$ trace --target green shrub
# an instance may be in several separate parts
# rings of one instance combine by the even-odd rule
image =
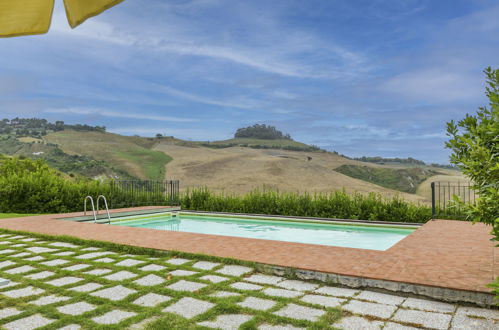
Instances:
[[[350,195],[342,191],[320,194],[308,194],[286,193],[268,190],[264,191],[254,191],[242,196],[223,194],[215,194],[206,189],[194,189],[188,191],[181,196],[181,205],[183,209],[218,212],[246,213],[293,216],[334,218],[343,219],[357,219],[378,221],[425,222],[431,219],[431,208],[423,205],[415,205],[396,197],[390,199],[384,198],[379,194],[371,193],[367,195],[356,194]]]

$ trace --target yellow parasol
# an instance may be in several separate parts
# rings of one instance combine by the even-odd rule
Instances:
[[[0,0],[0,37],[8,37],[46,33],[50,26],[54,4],[54,0]],[[64,0],[66,12],[69,24],[73,28],[79,25],[89,18],[99,14],[111,7],[123,1],[124,0]]]

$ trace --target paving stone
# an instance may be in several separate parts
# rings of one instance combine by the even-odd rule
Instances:
[[[358,293],[359,291],[360,290],[348,289],[349,288],[331,287],[326,286],[315,290],[314,292],[316,293],[333,296],[340,297],[351,297]]]
[[[104,258],[93,260],[96,262],[107,263],[111,263],[116,261],[116,259],[106,257]]]
[[[133,304],[139,305],[145,307],[153,307],[164,302],[168,301],[172,299],[171,297],[158,294],[154,293],[149,293],[145,295],[140,297],[133,302]]]
[[[55,259],[53,260],[52,260],[40,263],[41,264],[47,266],[59,266],[70,262],[70,261],[62,259]]]
[[[77,324],[72,324],[68,325],[58,329],[59,330],[80,330],[81,328],[81,326]]]
[[[213,321],[208,321],[200,322],[197,324],[206,327],[219,329],[226,330],[238,329],[242,324],[247,322],[254,316],[239,314],[223,314],[225,315],[220,315]]]
[[[68,289],[70,290],[78,292],[90,292],[98,289],[102,287],[103,287],[103,285],[96,283],[90,282],[92,283],[86,283],[86,284],[75,287]]]
[[[283,288],[291,290],[301,291],[303,292],[316,290],[319,286],[319,284],[312,283],[308,283],[303,281],[295,280],[285,280],[283,281],[276,284],[276,285]]]
[[[362,291],[360,294],[355,297],[355,299],[360,299],[383,304],[388,305],[399,305],[407,298],[393,295],[386,294],[370,291]]]
[[[460,313],[456,313],[453,318],[450,329],[455,330],[453,329],[466,330],[472,329],[475,330],[481,330],[498,329],[498,321],[491,319],[476,317],[470,317],[465,314]]]
[[[396,306],[390,305],[386,305],[377,303],[357,301],[358,300],[352,300],[342,307],[343,309],[355,314],[366,315],[373,316],[386,319],[390,317],[397,308]]]
[[[254,297],[248,297],[243,301],[236,304],[242,307],[249,308],[257,310],[267,310],[275,306],[276,302],[272,300],[262,299]]]
[[[28,245],[26,244],[13,244],[15,245],[11,245],[11,247],[17,248],[20,247],[24,247]]]
[[[234,265],[227,265],[216,271],[218,273],[231,276],[241,276],[248,273],[252,272],[254,270],[251,268],[242,266]]]
[[[285,317],[302,320],[306,320],[314,322],[320,317],[325,314],[325,311],[313,308],[307,307],[302,306],[291,303],[286,306],[279,311],[272,313],[279,316]]]
[[[45,326],[55,321],[56,320],[49,319],[45,317],[40,314],[36,314],[28,317],[16,320],[7,324],[3,325],[4,328],[8,330],[30,330]]]
[[[31,253],[23,252],[13,255],[9,256],[12,258],[20,258],[32,255]]]
[[[22,313],[22,311],[20,311],[15,308],[5,308],[0,310],[0,319],[3,319],[12,316],[17,315]]]
[[[53,304],[71,299],[70,297],[51,295],[49,296],[45,296],[31,302],[29,303],[39,306],[43,306]]]
[[[68,248],[77,248],[80,246],[69,243],[61,242],[52,242],[54,243],[49,243],[48,245],[57,247]]]
[[[1,236],[0,234],[0,238],[6,238],[12,236],[9,234],[2,234]]]
[[[115,254],[112,252],[105,251],[103,252],[95,252],[79,255],[74,258],[79,259],[93,259],[99,257],[106,256],[104,255]]]
[[[31,247],[24,249],[33,253],[46,253],[58,251],[58,249],[57,249],[42,247],[34,246],[36,247]]]
[[[25,258],[26,261],[38,261],[46,259],[45,257],[41,256],[33,256],[35,257]]]
[[[254,274],[246,278],[243,279],[246,281],[261,284],[268,284],[275,285],[283,280],[284,280],[284,278],[276,276],[267,275],[261,274]]]
[[[302,292],[289,290],[284,289],[268,288],[262,291],[266,294],[266,295],[278,297],[293,298],[300,296],[304,295],[303,294]]]
[[[120,322],[128,318],[135,316],[137,314],[134,312],[130,312],[118,310],[113,310],[101,316],[92,318],[93,321],[100,324],[105,324],[105,325],[121,323]]]
[[[81,251],[96,251],[101,250],[101,248],[95,247],[89,247],[81,249]]]
[[[68,277],[64,277],[52,280],[45,283],[57,287],[69,285],[76,283],[77,283],[83,280],[82,278],[67,276]]]
[[[374,320],[371,321],[362,317],[352,316],[342,318],[339,322],[334,324],[334,327],[341,329],[348,330],[356,330],[360,329],[365,330],[379,330],[383,326],[383,322]]]
[[[38,273],[27,275],[24,277],[35,280],[48,278],[49,277],[55,275],[55,273],[50,271],[43,271]]]
[[[497,310],[473,307],[466,307],[462,306],[457,309],[456,314],[456,315],[461,314],[470,316],[478,318],[483,318],[499,320],[499,310]]]
[[[5,285],[1,286],[1,289],[5,289],[6,288],[15,286],[19,285],[19,283],[12,281],[11,281],[7,284],[3,284]]]
[[[10,254],[16,252],[17,252],[17,250],[7,249],[3,249],[5,250],[0,250],[0,254]]]
[[[170,264],[177,265],[181,265],[186,263],[192,261],[192,260],[180,258],[173,258],[166,261],[166,262]]]
[[[134,281],[134,283],[143,286],[153,286],[158,285],[165,282],[165,281],[166,280],[161,277],[151,274]]]
[[[231,284],[230,287],[240,290],[245,290],[254,291],[261,290],[263,287],[259,285],[242,282],[238,282]]]
[[[37,269],[33,267],[28,265],[24,265],[26,266],[16,267],[18,268],[12,268],[3,272],[11,274],[23,274]]]
[[[88,271],[82,273],[90,275],[97,275],[95,276],[107,274],[113,271],[109,269],[95,269]]]
[[[339,298],[333,297],[327,297],[320,295],[306,295],[300,299],[302,301],[308,303],[314,304],[321,305],[325,307],[337,307],[339,306],[347,300]]]
[[[258,330],[305,330],[305,328],[301,328],[295,327],[291,325],[277,325],[263,324],[258,327]]]
[[[197,274],[197,272],[185,270],[182,270],[178,269],[180,270],[176,270],[168,273],[171,275],[174,276],[190,276],[196,274]]]
[[[221,298],[237,296],[241,296],[241,294],[239,293],[224,291],[219,291],[209,295],[210,297],[214,297]]]
[[[13,242],[7,241],[0,241],[0,245],[5,245],[10,244]]]
[[[85,264],[78,264],[64,268],[62,268],[63,270],[72,271],[78,271],[86,268],[91,267],[91,265]]]
[[[125,259],[115,264],[117,266],[131,267],[136,265],[144,263],[145,262],[141,260],[131,259]]]
[[[90,295],[97,297],[104,298],[114,301],[122,300],[131,294],[133,294],[137,292],[136,290],[130,289],[120,285],[90,293]]]
[[[21,235],[18,235],[11,237],[8,239],[14,240],[24,238],[26,238],[26,236]]]
[[[411,298],[407,298],[401,306],[406,308],[415,309],[426,311],[440,312],[443,313],[453,313],[456,308],[456,306],[448,303],[432,301],[423,299]]]
[[[136,274],[131,272],[125,271],[119,271],[119,272],[103,277],[105,279],[113,281],[121,281],[139,276]]]
[[[416,330],[421,328],[416,328],[404,325],[398,323],[390,322],[386,322],[384,327],[383,330]]]
[[[93,310],[97,308],[97,307],[91,304],[84,302],[79,302],[71,304],[70,304],[58,307],[57,306],[57,310],[61,313],[76,316],[76,315],[80,315]]]
[[[154,322],[160,318],[159,316],[155,316],[143,320],[138,323],[129,326],[129,330],[144,330],[150,323]]]
[[[38,240],[37,238],[24,238],[26,239],[22,239],[19,241],[28,242],[32,242]]]
[[[147,265],[140,268],[141,271],[160,271],[166,268],[166,267],[160,265],[154,264],[149,264],[151,265]]]
[[[206,275],[200,278],[200,279],[209,281],[213,283],[218,283],[223,282],[229,280],[228,278],[220,276],[214,275]]]
[[[175,303],[169,306],[161,311],[164,312],[174,313],[189,319],[206,312],[210,309],[216,305],[209,302],[188,297],[184,297]]]
[[[447,314],[420,311],[399,309],[391,320],[397,321],[414,324],[417,324],[427,328],[438,329],[448,329],[452,318],[452,316]]]
[[[1,269],[15,265],[17,263],[10,261],[2,261],[4,262],[0,262],[0,269]]]
[[[77,252],[71,251],[65,251],[61,252],[53,254],[55,256],[67,256],[75,254]]]
[[[45,292],[46,291],[40,288],[36,288],[32,286],[29,286],[24,288],[13,290],[3,292],[0,294],[7,296],[11,298],[21,298],[41,294]]]
[[[179,281],[168,286],[166,287],[169,289],[177,291],[186,291],[193,292],[201,289],[207,286],[207,284],[182,280]]]
[[[203,270],[211,270],[216,267],[220,265],[220,263],[216,263],[204,261],[197,261],[192,267]]]

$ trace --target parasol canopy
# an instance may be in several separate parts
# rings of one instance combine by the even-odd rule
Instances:
[[[46,33],[49,29],[55,0],[0,0],[0,37],[10,37],[26,35],[41,34]],[[70,26],[74,28],[82,23],[87,19],[101,13],[111,7],[123,1],[124,0],[64,0],[65,9]]]

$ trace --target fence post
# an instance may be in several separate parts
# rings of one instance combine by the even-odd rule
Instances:
[[[435,202],[435,182],[432,182],[431,185],[432,203],[432,220],[436,219],[435,218],[436,211]]]

